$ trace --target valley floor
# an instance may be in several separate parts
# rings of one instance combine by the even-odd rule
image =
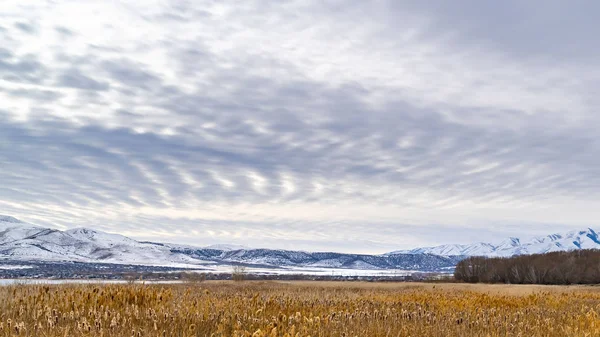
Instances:
[[[245,281],[241,282],[219,281],[208,281],[197,283],[165,284],[72,284],[50,285],[11,285],[0,287],[0,336],[246,336],[250,337],[331,336],[560,336],[600,336],[600,287],[582,286],[567,287],[414,283],[320,282]]]

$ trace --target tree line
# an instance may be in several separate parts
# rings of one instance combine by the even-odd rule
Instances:
[[[567,252],[553,252],[541,254],[522,255],[505,258],[497,257],[470,257],[459,262],[455,269],[454,276],[456,280],[472,283],[498,283],[521,284],[553,284],[557,285],[580,284],[595,284],[600,283],[600,250],[578,250]]]

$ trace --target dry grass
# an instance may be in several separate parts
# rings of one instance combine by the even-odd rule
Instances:
[[[0,336],[246,336],[250,337],[343,336],[559,336],[600,336],[600,292],[594,287],[499,286],[451,284],[390,284],[303,282],[208,282],[200,284],[156,285],[28,285],[0,287]]]

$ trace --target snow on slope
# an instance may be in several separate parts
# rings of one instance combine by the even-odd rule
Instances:
[[[0,216],[0,258],[24,261],[30,260],[96,262],[144,265],[178,266],[191,265],[212,266],[235,263],[241,263],[250,265],[292,268],[344,268],[370,270],[404,269],[428,271],[452,268],[458,261],[466,256],[504,256],[584,249],[600,248],[600,237],[594,230],[574,231],[562,234],[555,234],[524,239],[514,237],[495,243],[478,243],[467,245],[446,245],[393,252],[381,255],[368,255],[262,249],[253,249],[231,245],[215,245],[201,248],[190,246],[148,242],[140,242],[121,235],[107,233],[86,228],[80,228],[63,231],[41,227],[22,222],[15,218],[7,216]]]
[[[379,255],[369,255],[295,251],[267,249],[249,249],[244,247],[225,245],[218,245],[201,248],[189,246],[137,241],[118,234],[112,234],[85,228],[80,228],[63,231],[40,227],[21,222],[12,217],[2,216],[0,220],[0,258],[21,261],[33,260],[56,261],[69,261],[170,266],[214,266],[240,263],[260,268],[305,268],[339,268],[346,269],[379,270],[401,269],[406,270],[417,268],[422,271],[445,270],[454,266],[460,260],[455,257],[451,258],[425,254],[410,254],[385,256]]]
[[[103,247],[108,248],[112,247],[116,245],[126,245],[137,246],[142,245],[136,241],[121,235],[102,232],[96,231],[91,229],[83,228],[77,228],[62,232],[68,235],[77,240],[93,243],[96,245]]]
[[[513,237],[504,240],[498,243],[478,243],[462,245],[445,245],[396,251],[386,254],[428,254],[452,256],[452,255],[469,256],[484,256],[507,257],[515,255],[532,254],[560,251],[568,251],[582,249],[600,249],[600,237],[597,232],[590,228],[586,230],[578,231],[572,231],[562,234],[558,233],[545,236],[538,236],[524,239]]]
[[[47,229],[39,227],[22,222],[15,218],[7,216],[0,216],[0,244],[8,243],[24,239],[34,235]]]
[[[250,249],[249,247],[241,245],[225,244],[213,244],[215,245],[206,246],[202,248],[209,249],[220,250],[224,251],[241,250],[246,250]]]
[[[99,262],[110,263],[153,264],[183,263],[188,264],[197,264],[205,262],[180,254],[173,254],[170,248],[160,245],[148,243],[141,243],[121,235],[102,232],[84,228],[80,228],[63,231],[35,226],[7,216],[0,216],[0,257],[14,259],[25,260],[30,259],[56,261]]]
[[[12,223],[15,224],[22,224],[23,222],[13,217],[4,215],[0,215],[0,225],[7,225]]]

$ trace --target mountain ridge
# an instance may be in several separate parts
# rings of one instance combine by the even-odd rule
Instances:
[[[471,244],[449,244],[427,247],[422,247],[406,250],[400,250],[394,251],[384,254],[418,254],[423,253],[448,256],[474,256],[507,257],[517,255],[536,254],[559,251],[568,251],[582,249],[600,249],[600,236],[592,227],[585,230],[574,230],[563,233],[555,233],[543,236],[532,236],[527,238],[511,237],[495,243],[478,242]]]
[[[429,254],[402,254],[385,256],[381,255],[355,254],[328,252],[314,252],[268,249],[242,248],[232,245],[215,245],[204,247],[142,241],[138,241],[122,235],[103,232],[84,227],[69,229],[64,231],[36,226],[20,221],[15,218],[4,216],[0,222],[0,258],[14,260],[73,261],[77,262],[152,265],[183,265],[201,267],[229,264],[241,264],[279,268],[332,268],[382,270],[389,269],[428,271],[448,271],[462,258],[440,256]]]
[[[169,266],[173,265],[203,267],[229,264],[241,264],[279,268],[338,268],[370,270],[397,269],[419,271],[449,271],[461,260],[469,256],[507,257],[517,255],[581,249],[600,249],[600,235],[592,229],[524,238],[510,237],[495,243],[452,244],[395,251],[378,255],[326,252],[312,252],[297,250],[265,249],[222,244],[199,247],[188,245],[143,241],[138,241],[119,234],[108,233],[84,227],[61,230],[41,227],[21,221],[12,216],[0,215],[0,259],[9,260],[32,260]]]

